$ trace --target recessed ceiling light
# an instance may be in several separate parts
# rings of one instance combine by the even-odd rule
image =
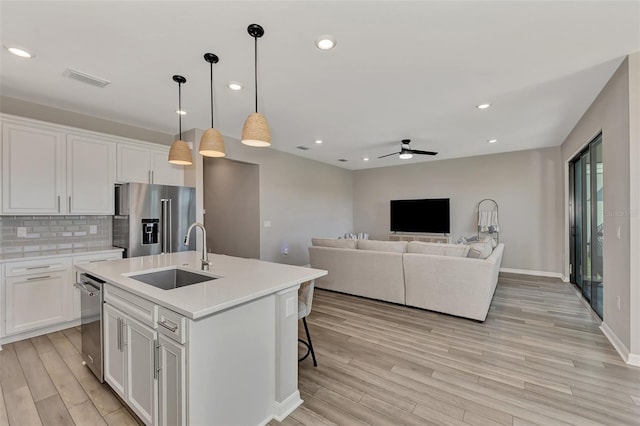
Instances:
[[[337,42],[334,36],[328,35],[323,35],[319,37],[318,37],[315,42],[316,46],[321,50],[329,50],[333,48],[334,48],[337,43]]]
[[[180,115],[185,115],[188,113],[184,110],[176,110],[176,113]]]
[[[17,47],[7,47],[7,50],[11,53],[19,57],[24,58],[32,58],[33,56],[32,54],[25,50]]]
[[[497,141],[497,139],[491,139],[486,142],[490,143],[496,143]]]
[[[478,109],[486,109],[492,106],[492,105],[488,103],[483,103],[485,104],[480,104],[475,107]]]
[[[364,156],[363,161],[369,161],[369,157],[365,157]]]
[[[243,86],[242,84],[236,81],[230,81],[227,85],[231,90],[238,91],[242,90]]]
[[[323,142],[324,141],[317,139],[319,140],[315,140],[315,143],[318,144],[322,144]]]

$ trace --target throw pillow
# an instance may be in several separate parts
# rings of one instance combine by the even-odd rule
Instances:
[[[467,245],[445,244],[441,244],[442,254],[446,256],[461,257],[467,257],[470,247]]]
[[[490,241],[485,241],[481,242],[476,242],[469,245],[469,249],[467,257],[472,258],[484,259],[488,258],[491,254],[493,250],[492,245]]]
[[[341,239],[319,238],[312,238],[312,245],[315,246],[339,248],[356,249],[356,245],[357,241],[350,239]]]
[[[407,250],[407,241],[387,241],[365,240],[358,240],[357,247],[358,249],[362,250],[379,251],[386,252],[405,253]]]

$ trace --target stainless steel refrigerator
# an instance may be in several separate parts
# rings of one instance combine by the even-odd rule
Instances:
[[[190,250],[195,250],[195,238],[190,239],[190,246],[184,246],[183,242],[187,230],[191,223],[195,222],[195,188],[161,185],[156,185],[137,183],[116,184],[115,193],[115,215],[113,219],[113,245],[124,249],[123,257],[133,257]]]

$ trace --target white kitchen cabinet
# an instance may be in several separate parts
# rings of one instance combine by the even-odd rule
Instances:
[[[186,425],[186,385],[185,380],[186,374],[185,351],[185,347],[160,334],[158,334],[158,362],[158,425],[162,426],[181,425]]]
[[[122,399],[126,399],[125,391],[126,375],[125,367],[126,353],[123,349],[123,324],[122,319],[124,316],[120,311],[107,304],[103,304],[103,334],[104,344],[103,351],[104,373],[104,379]]]
[[[66,144],[67,164],[67,212],[71,214],[102,215],[112,215],[114,211],[115,154],[117,145],[112,141],[77,135],[68,135]]]
[[[39,126],[28,126],[9,123],[3,123],[2,136],[2,214],[59,214],[64,207],[62,198],[65,194],[65,137],[64,133]]]
[[[6,265],[6,277],[4,285],[5,335],[17,334],[72,320],[71,295],[71,288],[69,284],[71,280],[69,259],[56,259],[55,261],[23,262]]]
[[[158,389],[156,371],[156,360],[157,332],[147,324],[149,319],[138,315],[149,305],[145,303],[141,312],[137,303],[139,299],[134,295],[128,295],[124,292],[113,292],[109,287],[105,286],[105,302],[103,306],[104,362],[104,371],[105,379],[136,414],[146,425],[156,425],[156,413]],[[156,309],[155,305],[151,310],[154,317]],[[114,302],[120,309],[116,308],[109,302]],[[131,310],[122,309],[129,306]]]
[[[184,167],[175,165],[168,162],[168,157],[169,147],[150,147],[146,145],[142,145],[123,143],[119,143],[117,149],[117,180],[120,182],[135,182],[168,185],[182,186],[184,182]]]

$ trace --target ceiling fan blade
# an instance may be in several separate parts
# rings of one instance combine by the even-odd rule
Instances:
[[[397,153],[393,153],[385,155],[378,157],[379,159],[382,158],[394,155],[397,155],[401,153],[399,152],[395,152]]]
[[[430,155],[436,155],[439,153],[435,152],[428,151],[416,150],[411,150],[413,154]]]

